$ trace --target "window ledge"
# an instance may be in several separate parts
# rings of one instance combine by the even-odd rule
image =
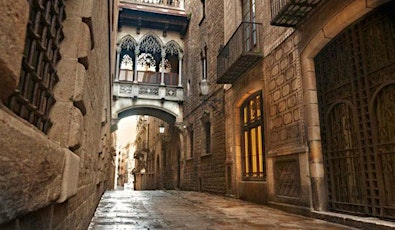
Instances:
[[[199,157],[203,158],[206,157],[213,155],[210,153],[205,153],[207,154],[203,154]]]

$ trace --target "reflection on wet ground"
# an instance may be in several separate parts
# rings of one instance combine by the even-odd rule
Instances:
[[[225,197],[203,193],[182,191],[127,191],[120,190],[118,191],[107,191],[103,196],[89,227],[89,230],[132,229],[222,229],[228,230],[233,229],[241,230],[248,229],[277,229],[294,230],[298,229],[309,230],[316,230],[323,229],[327,230],[348,229],[352,228],[323,221],[287,213],[265,206]]]

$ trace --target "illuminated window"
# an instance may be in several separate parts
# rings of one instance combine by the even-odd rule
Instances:
[[[241,108],[241,129],[242,151],[242,175],[244,180],[264,180],[266,172],[265,166],[265,162],[263,126],[263,117],[262,100],[262,96],[260,92],[253,95],[246,100],[243,104]]]

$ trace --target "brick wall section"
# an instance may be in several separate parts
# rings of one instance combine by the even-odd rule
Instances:
[[[187,141],[184,141],[184,148],[187,151],[182,155],[184,156],[182,168],[181,188],[187,190],[197,190],[225,194],[225,122],[223,98],[224,97],[222,85],[216,85],[217,60],[216,59],[220,45],[224,44],[223,12],[224,6],[224,1],[206,1],[205,12],[205,19],[202,20],[202,3],[198,0],[186,1],[186,13],[192,13],[189,29],[185,38],[186,50],[184,57],[185,64],[184,85],[187,85],[188,80],[191,82],[189,96],[185,98],[184,109],[184,123],[193,128],[194,133],[193,154],[193,159],[188,159]],[[203,102],[202,97],[200,94],[199,84],[202,78],[201,53],[204,49],[207,45],[207,76],[209,84],[209,94],[208,98],[209,102]],[[204,124],[202,119],[206,115],[211,124],[211,153],[206,156],[205,143],[205,135]],[[184,140],[189,140],[187,132],[185,132]],[[188,95],[187,91],[184,95]]]
[[[61,44],[60,52],[62,56],[57,67],[60,80],[54,90],[55,97],[57,101],[50,113],[50,117],[54,124],[47,137],[34,127],[13,114],[0,103],[0,127],[2,151],[0,157],[8,160],[0,161],[0,168],[7,171],[0,171],[0,184],[2,192],[0,196],[0,229],[86,229],[104,190],[112,184],[110,170],[112,155],[110,128],[110,90],[109,38],[108,11],[111,7],[106,0],[93,1],[87,0],[82,1],[72,0],[65,2],[67,18],[64,22],[64,29],[65,38]],[[61,190],[62,175],[66,153],[75,155],[79,157],[79,176],[73,180],[78,181],[76,194],[62,203],[57,203]],[[20,47],[24,46],[24,35],[18,28],[26,28],[26,22],[21,15],[28,15],[24,9],[20,9],[12,3],[5,5],[1,3],[0,8],[21,13],[13,14],[17,30],[15,42],[23,41]],[[14,52],[13,60],[22,57],[22,53],[16,50],[10,49],[5,52]],[[4,61],[12,60],[7,56],[0,52],[0,59]],[[19,72],[13,74],[18,78]],[[9,34],[6,38],[13,38]]]

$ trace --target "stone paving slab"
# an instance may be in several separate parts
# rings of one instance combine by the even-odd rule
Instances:
[[[116,191],[107,191],[103,196],[92,219],[89,230],[111,230],[148,229],[152,230],[157,229],[172,229],[176,230],[187,229],[197,230],[210,229],[242,230],[246,229],[257,230],[267,229],[302,230],[332,230],[355,229],[349,227],[331,223],[316,219],[295,215],[265,206],[226,197],[203,193],[183,191],[123,191],[118,190]]]

